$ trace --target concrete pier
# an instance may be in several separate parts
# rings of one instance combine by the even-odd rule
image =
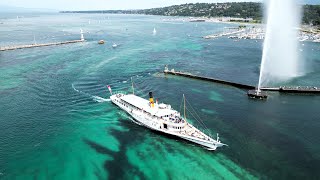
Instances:
[[[267,91],[278,91],[281,89],[278,87],[263,87],[259,89],[262,89],[260,90]]]
[[[184,72],[176,71],[173,69],[171,70],[170,71],[166,65],[164,72],[166,74],[180,76],[207,81],[212,82],[218,83],[235,87],[242,89],[250,90],[254,90],[257,88],[254,86],[248,85],[219,79],[210,77],[199,76]],[[282,93],[291,93],[310,94],[320,94],[320,87],[309,87],[295,86],[293,87],[281,86],[279,87],[263,87],[259,90],[266,91],[276,91]]]
[[[294,87],[281,87],[279,88],[279,92],[288,93],[297,93],[310,94],[314,94],[319,93],[320,95],[320,88],[318,87],[306,87],[296,86]]]
[[[203,37],[205,39],[214,39],[219,37],[232,35],[235,34],[241,33],[245,31],[245,29],[238,29],[237,31],[227,32],[225,32],[217,34],[208,35]]]
[[[82,40],[76,40],[60,42],[50,43],[37,44],[25,45],[8,46],[6,47],[0,47],[0,51],[5,51],[21,49],[30,48],[40,47],[49,46],[61,45],[68,44],[83,42],[84,42],[84,39],[80,39]]]
[[[45,43],[37,44],[34,35],[34,44],[26,45],[18,45],[10,46],[0,47],[0,51],[5,51],[21,49],[30,48],[40,47],[51,46],[61,45],[77,43],[84,42],[85,40],[84,36],[83,31],[84,30],[80,29],[80,40],[75,40],[59,42],[49,43]]]
[[[215,78],[199,76],[188,73],[171,71],[165,70],[164,73],[167,74],[173,75],[182,76],[190,78],[202,80],[207,81],[218,83],[235,87],[243,89],[250,90],[255,89],[255,87],[250,85],[247,85],[239,83],[232,82],[219,79]]]
[[[276,88],[272,87],[273,88],[269,87],[265,87],[261,88],[261,90],[266,91],[277,91],[283,93],[294,93],[311,94],[315,94],[319,93],[320,95],[320,88],[318,87],[300,87],[302,86],[288,87],[283,86],[281,87],[274,87]]]

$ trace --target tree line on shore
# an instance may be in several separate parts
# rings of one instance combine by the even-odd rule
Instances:
[[[263,3],[247,2],[232,2],[230,3],[192,3],[179,5],[175,5],[161,8],[157,8],[137,10],[111,10],[89,11],[61,11],[61,13],[102,13],[125,14],[143,14],[150,15],[173,16],[180,16],[203,17],[221,17],[248,18],[252,18],[256,22],[261,22],[263,18]],[[302,23],[310,25],[320,26],[320,5],[303,5],[303,16]]]

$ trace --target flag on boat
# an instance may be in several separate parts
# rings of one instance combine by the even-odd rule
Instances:
[[[110,93],[111,94],[112,94],[112,90],[109,84],[108,86],[107,86]]]

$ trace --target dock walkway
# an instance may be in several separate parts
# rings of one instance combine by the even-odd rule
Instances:
[[[214,39],[219,37],[232,35],[234,34],[238,34],[246,31],[244,30],[246,29],[240,29],[240,30],[229,32],[225,32],[217,34],[208,35],[203,37],[205,39]]]
[[[6,51],[19,49],[32,48],[38,47],[51,46],[59,45],[70,44],[75,43],[84,42],[84,40],[74,40],[70,41],[59,42],[51,43],[46,43],[38,44],[24,45],[8,46],[4,47],[0,47],[0,51]]]
[[[167,74],[179,76],[187,77],[189,78],[202,80],[212,82],[218,83],[235,87],[242,89],[251,90],[253,90],[257,88],[254,86],[238,83],[233,82],[219,79],[210,77],[207,77],[194,75],[190,73],[183,72],[171,70],[169,71],[167,65],[163,73]],[[262,87],[261,90],[266,91],[276,91],[282,93],[288,93],[307,94],[320,94],[320,88],[318,87],[308,87],[310,86],[303,87],[299,86],[291,87],[282,86],[278,87]]]
[[[195,75],[188,73],[180,72],[170,71],[166,71],[165,69],[164,73],[167,74],[182,76],[191,78],[196,79],[203,80],[207,81],[214,82],[227,85],[232,86],[243,89],[249,89],[247,90],[254,89],[255,89],[255,87],[250,85],[240,84],[242,83],[237,83],[229,81],[219,79],[215,78],[200,76]]]

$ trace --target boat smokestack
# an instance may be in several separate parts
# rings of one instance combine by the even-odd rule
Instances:
[[[154,103],[153,96],[152,92],[149,92],[149,95],[150,107],[154,108],[152,107],[154,107]]]

